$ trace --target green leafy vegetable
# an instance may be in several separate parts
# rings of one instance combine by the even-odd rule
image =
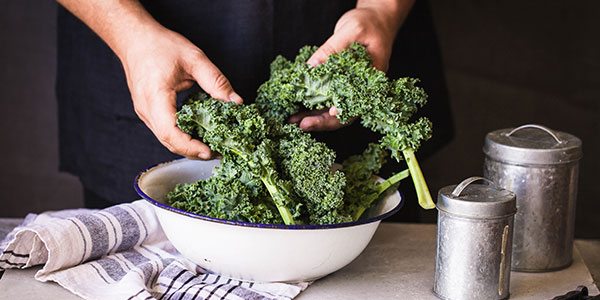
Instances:
[[[417,109],[426,103],[427,96],[423,89],[416,86],[419,80],[412,78],[400,78],[392,81],[382,72],[372,67],[370,58],[364,46],[354,43],[346,50],[330,56],[327,62],[314,68],[305,63],[317,48],[308,46],[302,48],[294,61],[290,61],[281,56],[277,57],[271,65],[271,78],[259,87],[257,102],[266,117],[282,122],[299,109],[302,105],[310,109],[321,109],[335,106],[338,112],[337,118],[343,123],[359,117],[363,126],[383,135],[381,143],[389,149],[393,158],[399,161],[404,157],[408,165],[417,193],[420,205],[424,208],[429,209],[435,207],[414,152],[420,145],[421,141],[428,139],[431,135],[431,122],[424,118],[412,123],[408,122]]]
[[[414,112],[426,102],[426,95],[422,89],[416,86],[417,80],[412,78],[388,79],[384,73],[374,69],[364,46],[354,44],[346,50],[331,56],[325,64],[312,68],[305,63],[317,47],[303,47],[293,62],[279,56],[271,63],[271,78],[259,88],[256,104],[238,105],[218,101],[201,94],[193,97],[178,113],[178,127],[207,143],[211,149],[222,154],[221,164],[210,178],[196,183],[178,185],[167,197],[171,205],[192,212],[220,218],[258,223],[308,224],[331,224],[356,220],[388,190],[410,174],[415,185],[421,206],[431,208],[433,203],[414,152],[431,134],[431,123],[425,119],[409,122]],[[286,124],[287,118],[303,108],[314,109],[326,108],[336,106],[339,120],[344,123],[359,117],[363,126],[383,135],[379,144],[370,144],[364,152],[343,162],[341,170],[335,164],[335,152],[293,124]],[[405,159],[409,168],[379,183],[375,177],[388,156],[388,151],[395,160]]]

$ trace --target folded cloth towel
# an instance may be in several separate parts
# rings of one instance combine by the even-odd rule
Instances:
[[[274,299],[292,299],[307,287],[308,283],[289,284],[281,283],[265,283],[242,281],[206,272],[201,268],[180,255],[164,235],[152,208],[146,201],[141,200],[128,204],[123,204],[100,210],[79,209],[28,215],[22,224],[14,229],[0,244],[0,269],[25,268],[43,264],[43,268],[34,276],[39,281],[54,281],[75,294],[87,299]]]

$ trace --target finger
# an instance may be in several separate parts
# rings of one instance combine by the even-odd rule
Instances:
[[[339,112],[335,106],[332,106],[328,111],[329,115],[332,116],[337,116]]]
[[[297,123],[301,121],[304,118],[308,116],[313,116],[321,114],[326,111],[328,111],[326,109],[322,109],[320,110],[312,110],[302,111],[295,114],[291,116],[290,117],[288,120],[289,123]]]
[[[231,101],[239,104],[244,103],[242,99],[234,90],[228,79],[224,75],[208,58],[202,51],[198,51],[190,63],[187,64],[186,71],[190,73],[203,90],[209,94],[214,98],[222,100],[227,102]]]
[[[302,113],[298,113],[293,115],[288,119],[288,123],[295,123],[293,124],[300,122],[304,116]]]
[[[329,112],[322,112],[324,113],[314,116],[310,116],[306,117],[300,122],[299,127],[306,131],[326,131],[335,130],[344,127],[336,117],[330,115]]]
[[[208,158],[204,156],[201,157],[200,155],[198,156],[184,156],[188,159],[193,160],[204,160],[219,159],[221,158],[219,154],[211,150],[210,155]]]
[[[387,50],[385,46],[375,42],[368,42],[370,43],[365,43],[367,50],[370,55],[372,59],[372,66],[381,71],[386,72],[388,68],[391,49]]]
[[[197,140],[193,139],[190,135],[183,132],[176,126],[176,110],[175,101],[176,93],[172,90],[167,91],[161,91],[154,94],[153,98],[150,102],[150,113],[147,117],[148,121],[152,124],[151,129],[161,143],[171,151],[177,154],[188,157],[197,157],[201,159],[209,159],[213,156],[209,147]]]
[[[387,72],[389,65],[388,66],[388,61],[389,60],[378,57],[373,56],[373,67],[381,71],[386,72]]]
[[[365,45],[367,51],[371,57],[371,63],[375,69],[385,72],[387,71],[389,63],[391,52],[392,50],[390,45],[386,46],[382,41],[375,39],[370,39],[372,40],[361,41],[361,44]]]
[[[195,81],[189,80],[182,80],[181,82],[177,83],[176,84],[174,87],[175,91],[178,92],[190,89],[193,86],[194,82]]]
[[[343,38],[343,36],[334,34],[321,46],[315,52],[308,60],[307,63],[313,67],[326,62],[329,56],[335,53],[340,52],[348,47],[353,41]]]

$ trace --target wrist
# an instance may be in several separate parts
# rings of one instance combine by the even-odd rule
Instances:
[[[168,30],[153,19],[152,17],[148,16],[150,18],[133,18],[124,22],[116,27],[112,34],[110,39],[107,39],[107,43],[123,63],[125,61],[141,49],[153,47],[159,36],[164,35]]]
[[[407,16],[414,3],[414,0],[358,0],[356,8],[369,10],[377,17],[388,32],[395,36],[395,35]]]

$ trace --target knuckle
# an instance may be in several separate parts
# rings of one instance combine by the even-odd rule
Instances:
[[[175,152],[175,148],[169,144],[159,139],[160,142],[171,152]]]
[[[156,135],[158,139],[161,143],[169,148],[170,151],[172,147],[173,149],[172,143],[173,139],[171,135],[167,134],[164,130],[160,129],[159,129]]]
[[[213,75],[213,87],[216,92],[220,92],[229,88],[229,82],[228,80],[222,73],[218,72],[214,72]]]
[[[183,148],[182,149],[180,154],[184,156],[194,156],[193,153],[194,152],[191,146],[189,145],[188,145]]]
[[[368,31],[367,25],[359,20],[355,19],[352,19],[347,22],[346,27],[347,25],[349,29],[350,27],[350,32],[352,32],[357,35],[360,35]]]
[[[356,33],[356,34],[360,36],[361,35],[365,34],[368,30],[366,26],[362,23],[361,23],[357,22],[359,23],[354,24],[354,30]]]
[[[141,101],[145,98],[144,96],[144,92],[141,88],[137,87],[135,87],[131,89],[131,96],[134,103],[137,103]]]
[[[206,55],[204,51],[200,49],[194,49],[191,53],[191,59],[196,60],[201,60],[206,59],[207,56]]]
[[[132,89],[131,92],[131,101],[132,99],[134,109],[138,114],[143,113],[144,103],[145,103],[147,99],[146,98],[145,93],[142,89],[136,88],[138,89]]]
[[[207,57],[204,52],[200,49],[194,49],[187,57],[182,63],[187,70],[189,72],[193,73],[200,72],[201,65],[203,65],[198,62],[204,61],[208,58]]]
[[[326,58],[330,55],[334,54],[335,52],[335,48],[330,44],[326,43],[321,47],[321,51],[324,56],[324,58]]]
[[[140,119],[146,123],[148,123],[145,121],[148,121],[148,110],[145,104],[142,104],[134,102],[133,105],[133,109],[135,113]]]
[[[134,111],[136,114],[137,115],[141,117],[144,116],[144,112],[142,108],[141,108],[139,104],[136,104],[135,101],[133,105]]]

